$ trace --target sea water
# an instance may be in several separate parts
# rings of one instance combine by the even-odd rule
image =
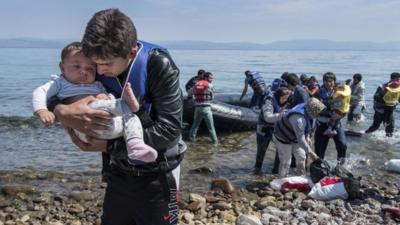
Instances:
[[[99,171],[101,162],[99,153],[88,153],[79,151],[71,142],[68,136],[60,125],[45,127],[31,115],[31,95],[34,88],[48,81],[51,74],[59,74],[60,49],[32,48],[1,48],[0,54],[0,170],[52,170],[69,172],[78,171]],[[180,70],[180,82],[181,88],[200,68],[213,73],[216,93],[229,93],[239,95],[244,87],[244,70],[253,70],[261,72],[267,83],[278,77],[285,71],[316,76],[319,82],[322,83],[322,74],[328,71],[334,72],[339,82],[351,79],[354,73],[361,73],[366,86],[366,96],[367,108],[363,123],[348,128],[360,131],[365,130],[372,122],[373,113],[372,104],[372,97],[378,85],[389,80],[390,74],[399,70],[400,55],[398,51],[258,51],[220,50],[177,50],[171,49],[170,53]],[[183,181],[187,183],[200,178],[192,175],[185,176],[188,170],[205,165],[213,169],[212,177],[226,177],[233,180],[242,180],[251,173],[255,158],[256,144],[254,132],[245,132],[237,134],[220,134],[221,143],[219,147],[212,147],[207,137],[200,140],[196,143],[190,143],[183,165]],[[400,158],[400,134],[397,130],[392,138],[385,137],[385,131],[381,130],[362,137],[348,137],[348,153],[354,168],[360,160],[369,160],[371,167],[383,173],[385,161],[394,158]],[[333,161],[337,157],[332,140],[327,151],[327,159]],[[268,151],[265,163],[267,170],[272,166],[273,151]],[[399,130],[400,112],[395,110],[394,115],[397,121],[396,129]],[[371,173],[361,168],[366,173]]]

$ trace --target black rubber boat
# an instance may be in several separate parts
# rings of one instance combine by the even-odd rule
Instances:
[[[244,131],[255,130],[259,115],[259,111],[255,111],[245,106],[248,104],[248,100],[243,101],[239,101],[239,95],[220,94],[222,95],[217,95],[211,107],[213,112],[214,124],[217,131],[229,132],[240,131]],[[194,111],[194,104],[192,99],[185,97],[184,104],[183,121],[192,124]]]
[[[215,98],[214,102],[211,106],[213,112],[214,124],[217,131],[221,132],[253,131],[257,130],[256,129],[257,122],[258,120],[259,112],[251,109],[247,107],[251,96],[246,96],[246,100],[240,101],[239,100],[240,95],[230,94],[218,94]],[[184,105],[183,120],[190,125],[192,124],[194,111],[194,104],[192,99],[185,97],[184,100]],[[363,133],[359,132],[350,130],[345,130],[345,135],[353,137],[361,137]],[[205,129],[204,123],[202,122],[201,129]]]

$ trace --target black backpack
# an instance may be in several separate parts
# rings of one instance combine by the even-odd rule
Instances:
[[[327,176],[331,176],[332,175],[330,165],[324,160],[316,160],[310,164],[309,170],[310,172],[310,176],[313,183],[317,183],[318,182],[322,179]]]

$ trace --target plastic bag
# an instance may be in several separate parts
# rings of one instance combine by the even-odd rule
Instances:
[[[346,199],[348,198],[348,194],[345,188],[344,183],[340,177],[326,177],[322,179],[322,180],[315,184],[308,195],[314,199],[323,201],[327,201],[335,199]]]
[[[393,159],[389,160],[386,164],[386,170],[388,171],[400,173],[400,159]]]
[[[293,189],[302,191],[311,189],[312,185],[312,181],[306,178],[306,177],[299,176],[296,176],[292,177],[287,177],[279,179],[274,179],[270,184],[271,188],[275,190],[289,189]]]
[[[341,178],[344,184],[346,190],[348,194],[348,198],[352,199],[357,198],[361,196],[361,177],[356,178],[353,174],[344,167],[342,165],[338,164],[334,169],[333,173],[337,176]]]

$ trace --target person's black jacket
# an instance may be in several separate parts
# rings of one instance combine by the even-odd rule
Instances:
[[[198,78],[199,77],[196,76],[192,77],[185,85],[185,89],[187,93],[194,85],[195,85],[198,80]]]
[[[152,103],[150,113],[139,111],[138,115],[142,123],[144,130],[144,142],[158,151],[161,152],[176,145],[180,139],[182,123],[183,102],[181,90],[179,84],[179,70],[168,54],[158,49],[154,49],[149,57],[149,61],[147,67],[148,75],[148,84],[147,97],[150,101]],[[126,152],[126,146],[124,138],[123,137],[108,141],[107,152],[113,154],[122,151]]]

